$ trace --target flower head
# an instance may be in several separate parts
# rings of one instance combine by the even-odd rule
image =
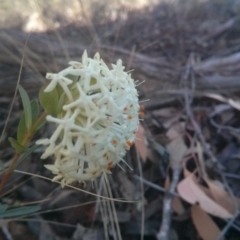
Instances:
[[[71,66],[62,71],[57,74],[47,74],[47,78],[50,82],[43,92],[50,93],[57,89],[59,109],[56,116],[48,115],[46,120],[56,124],[56,128],[50,139],[41,139],[36,142],[47,146],[41,158],[44,159],[51,155],[55,155],[55,161],[53,165],[44,165],[57,176],[52,181],[61,180],[62,186],[78,181],[94,180],[103,173],[111,173],[111,168],[123,160],[124,155],[133,143],[135,139],[135,133],[139,121],[138,116],[139,107],[138,100],[138,94],[135,86],[134,81],[128,73],[124,71],[121,60],[117,61],[116,65],[112,65],[112,69],[109,69],[97,52],[92,60],[85,51],[82,57],[82,62],[69,62]]]

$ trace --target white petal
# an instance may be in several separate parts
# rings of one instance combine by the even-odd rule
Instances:
[[[87,64],[88,58],[87,52],[85,49],[84,52],[82,56],[82,62],[85,66]]]
[[[50,164],[47,164],[43,166],[45,167],[49,170],[55,173],[55,174],[60,171],[58,169],[55,165]]]

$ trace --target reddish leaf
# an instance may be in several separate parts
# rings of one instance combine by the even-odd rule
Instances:
[[[215,223],[209,215],[205,212],[197,205],[193,205],[191,208],[191,216],[194,224],[198,232],[202,239],[207,240],[217,240],[221,232],[217,225]]]
[[[231,218],[233,217],[232,213],[231,213],[224,208],[216,202],[211,198],[211,194],[206,194],[208,189],[205,190],[207,191],[203,191],[204,188],[198,184],[196,178],[193,174],[188,177],[187,177],[178,184],[177,188],[180,195],[183,199],[192,204],[194,204],[199,203],[199,204],[203,210],[212,215],[226,219]]]

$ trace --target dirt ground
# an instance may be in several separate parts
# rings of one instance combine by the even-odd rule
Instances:
[[[140,104],[144,106],[144,116],[140,123],[135,144],[127,154],[125,160],[131,166],[132,170],[123,164],[124,171],[118,167],[114,168],[108,178],[109,183],[98,179],[94,188],[90,182],[85,186],[73,184],[78,190],[67,187],[63,188],[57,183],[50,182],[53,174],[42,165],[54,161],[50,158],[44,162],[40,159],[43,149],[38,148],[18,165],[15,172],[10,175],[1,192],[0,213],[0,239],[65,240],[110,239],[205,240],[223,239],[234,240],[240,239],[240,220],[239,216],[240,198],[240,78],[240,2],[236,0],[178,0],[173,1],[158,1],[136,8],[124,4],[115,6],[97,5],[94,0],[89,8],[96,7],[91,15],[84,11],[77,17],[66,19],[59,13],[51,15],[51,11],[36,1],[42,15],[29,19],[15,13],[11,24],[4,17],[0,18],[0,132],[3,132],[0,147],[0,164],[2,175],[11,163],[14,153],[7,137],[15,137],[20,116],[23,108],[20,96],[17,95],[10,117],[8,117],[19,74],[21,63],[23,67],[19,83],[25,88],[31,99],[36,99],[40,88],[45,81],[46,72],[57,72],[66,67],[70,60],[81,61],[82,52],[86,49],[91,57],[97,50],[107,64],[115,63],[118,58],[122,59],[127,70],[133,70],[132,77],[140,83],[138,87]],[[53,126],[48,125],[34,136],[30,146],[39,138],[49,136]],[[91,194],[92,193],[116,199],[114,202]],[[16,207],[20,209],[17,215]]]

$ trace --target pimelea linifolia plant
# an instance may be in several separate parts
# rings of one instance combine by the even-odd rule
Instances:
[[[45,151],[40,158],[45,159],[52,155],[54,156],[54,163],[45,165],[55,176],[52,181],[60,181],[62,186],[76,182],[74,181],[83,182],[95,179],[103,174],[110,173],[112,168],[122,162],[124,162],[123,158],[127,150],[133,145],[137,128],[139,121],[139,112],[138,95],[134,81],[129,73],[125,71],[121,60],[119,60],[109,68],[100,57],[98,52],[93,58],[89,58],[86,51],[82,54],[82,62],[69,62],[69,67],[57,73],[47,73],[46,78],[50,81],[40,89],[39,98],[40,103],[44,110],[40,117],[36,118],[36,102],[30,101],[23,88],[20,87],[21,96],[23,100],[24,110],[18,129],[18,140],[10,139],[12,145],[18,153],[24,153],[30,140],[34,134],[43,124],[43,120],[54,123],[56,127],[52,135],[48,138],[37,140],[35,144],[46,146]]]
[[[121,60],[117,61],[116,65],[112,65],[112,69],[109,69],[97,52],[92,60],[85,51],[82,57],[82,62],[69,62],[71,66],[56,74],[48,73],[46,77],[50,82],[40,94],[40,101],[47,112],[48,105],[52,103],[50,98],[46,106],[43,99],[46,92],[57,98],[56,113],[47,115],[46,120],[56,124],[56,129],[50,138],[37,140],[37,144],[42,144],[47,146],[41,158],[44,159],[51,155],[55,156],[54,164],[44,166],[53,172],[56,176],[52,180],[60,180],[63,185],[78,181],[94,180],[103,173],[110,173],[112,167],[122,161],[126,151],[131,147],[135,139],[135,134],[139,120],[138,115],[139,108],[137,91],[135,87],[134,81],[128,73],[124,71]]]

